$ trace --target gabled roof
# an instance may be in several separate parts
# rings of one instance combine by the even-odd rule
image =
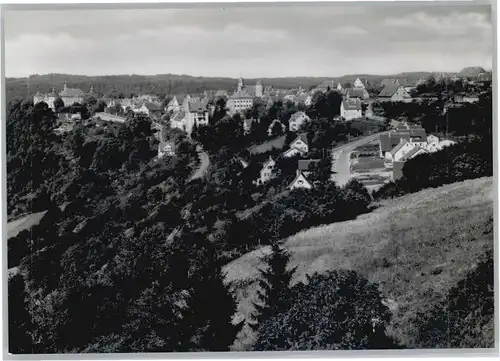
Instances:
[[[392,155],[395,155],[405,144],[409,142],[409,140],[404,140],[406,141],[402,141],[393,148],[390,152]]]
[[[365,88],[350,88],[347,90],[347,94],[349,97],[356,98],[363,98],[368,97],[368,93]]]
[[[392,97],[397,90],[399,89],[400,85],[398,84],[394,84],[390,85],[386,85],[381,91],[378,96],[381,97]]]
[[[272,129],[272,128],[276,123],[280,123],[284,129],[284,127],[285,127],[283,123],[278,119],[274,119],[270,124],[268,128],[268,129]]]
[[[288,150],[281,154],[285,157],[287,157],[288,154],[293,152],[297,152],[301,154],[302,155],[306,154],[305,153],[299,149],[295,148],[296,147],[292,147],[288,149]]]
[[[229,97],[229,99],[253,99],[253,95],[250,94],[244,90],[240,91],[238,91],[234,93],[234,94]]]
[[[143,106],[144,106],[150,111],[160,111],[162,110],[160,105],[154,103],[148,102],[146,103],[144,103]]]
[[[337,87],[336,86],[333,80],[325,80],[316,87],[316,89],[323,89],[327,90],[329,87],[332,91],[333,90]]]
[[[185,114],[186,115],[184,111],[178,111],[180,112],[176,112],[171,118],[171,121],[177,121],[177,122],[181,121],[185,118]]]
[[[305,133],[301,133],[289,144],[291,145],[295,143],[295,142],[299,140],[303,141],[306,145],[308,145],[308,141],[307,134]]]
[[[262,169],[265,169],[270,163],[274,163],[274,161],[271,156],[270,156],[268,160],[265,162],[264,163]]]
[[[427,153],[427,151],[423,148],[416,146],[418,147],[415,147],[406,154],[401,160],[404,161],[411,159],[412,157],[416,155],[416,153],[423,151],[423,152]]]
[[[206,100],[202,100],[197,99],[193,100],[189,100],[188,103],[188,110],[191,112],[203,112],[208,110],[208,101]]]
[[[312,184],[310,183],[302,172],[298,171],[297,170],[297,174],[295,178],[289,185],[287,188],[292,188],[293,185],[300,180],[304,182],[310,186],[312,189]]]
[[[308,171],[311,164],[315,164],[321,161],[318,159],[308,159],[306,160],[298,160],[298,170],[302,172],[304,171]]]
[[[345,110],[362,110],[361,103],[358,99],[354,99],[348,98],[342,101],[343,106]]]
[[[389,135],[391,134],[384,134],[380,135],[380,143],[382,152],[384,152],[391,151],[395,145],[397,145],[400,141],[401,137],[400,135],[394,136]]]

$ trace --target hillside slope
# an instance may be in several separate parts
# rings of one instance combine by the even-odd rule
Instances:
[[[492,178],[488,177],[451,184],[439,188],[426,190],[382,203],[380,208],[355,220],[332,224],[307,230],[289,238],[286,243],[294,255],[291,266],[298,266],[294,282],[304,279],[305,274],[335,269],[353,269],[379,285],[394,316],[389,331],[407,345],[412,345],[412,327],[410,319],[419,310],[426,310],[441,300],[448,290],[470,270],[484,251],[493,247],[492,219],[493,213],[493,193]],[[255,298],[256,286],[252,280],[257,276],[258,259],[267,249],[263,248],[247,254],[232,262],[225,267],[227,281],[232,283],[239,301],[238,318],[245,317],[252,311],[251,303]],[[246,329],[242,333],[234,349],[244,349],[251,341],[251,333]]]

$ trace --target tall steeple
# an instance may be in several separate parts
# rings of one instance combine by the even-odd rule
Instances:
[[[244,87],[244,83],[241,72],[240,73],[240,77],[238,81],[238,85],[237,90],[238,92],[242,91]]]

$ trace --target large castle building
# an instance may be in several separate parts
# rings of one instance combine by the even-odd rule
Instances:
[[[227,102],[227,106],[229,114],[232,115],[243,112],[244,110],[252,108],[254,102],[254,98],[263,98],[264,89],[261,81],[259,79],[256,83],[256,85],[245,85],[244,81],[241,76],[238,81],[237,88],[235,92],[230,96]]]
[[[66,107],[70,106],[76,103],[82,104],[84,100],[85,93],[81,89],[77,88],[68,88],[66,83],[64,85],[63,90],[57,94],[54,87],[51,92],[47,94],[43,94],[39,92],[36,93],[34,97],[34,104],[41,102],[46,102],[50,108],[54,111],[55,110],[54,101],[59,97],[63,102]],[[93,93],[93,88],[92,86],[89,93]]]

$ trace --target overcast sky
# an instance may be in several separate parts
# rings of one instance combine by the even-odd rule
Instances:
[[[486,6],[438,6],[423,3],[414,7],[393,4],[353,5],[330,4],[278,7],[237,7],[194,9],[105,10],[5,11],[5,39],[6,73],[8,77],[26,76],[31,74],[62,73],[89,75],[128,74],[185,74],[199,76],[220,76],[236,78],[242,73],[246,78],[300,76],[338,76],[357,73],[388,74],[406,71],[457,71],[466,66],[492,67],[493,37],[490,8]]]

